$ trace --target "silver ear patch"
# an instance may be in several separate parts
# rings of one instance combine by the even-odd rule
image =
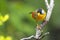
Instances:
[[[42,8],[42,14],[44,14],[44,10]]]

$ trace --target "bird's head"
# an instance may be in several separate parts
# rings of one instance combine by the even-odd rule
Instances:
[[[45,13],[44,9],[38,9],[37,12],[38,16],[37,16],[39,20],[44,20],[46,16],[46,11]]]

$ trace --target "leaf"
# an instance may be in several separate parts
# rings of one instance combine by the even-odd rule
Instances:
[[[12,40],[12,38],[10,36],[4,37],[5,36],[0,36],[0,40]]]
[[[2,21],[5,22],[9,19],[9,15],[7,14],[3,17]]]
[[[7,14],[4,16],[1,15],[0,18],[0,25],[4,25],[2,24],[7,21],[9,19],[9,15]]]

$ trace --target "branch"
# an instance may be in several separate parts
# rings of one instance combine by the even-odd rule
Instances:
[[[41,37],[40,35],[39,39],[45,38],[44,37],[49,34],[49,32],[44,33]]]
[[[44,34],[41,33],[44,31],[41,31],[44,26],[46,25],[49,20],[52,13],[52,12],[54,5],[54,0],[50,0],[50,4],[49,5],[48,0],[45,0],[46,5],[47,9],[47,14],[46,19],[41,23],[43,24],[37,25],[36,31],[36,35],[35,36],[33,35],[29,37],[20,39],[23,40],[28,40],[32,38],[36,38],[34,39],[38,40],[44,37],[48,34],[50,33],[48,32],[47,32]]]
[[[54,5],[54,0],[50,0],[50,4],[49,5],[48,0],[45,0],[46,5],[47,9],[47,13],[46,18],[42,23],[40,26],[42,28],[47,24],[49,20],[52,13],[52,12]]]
[[[54,5],[54,0],[50,0],[50,4],[49,5],[47,0],[45,0],[45,2],[47,6],[47,15],[45,20],[48,21],[49,21],[50,17],[51,16]]]
[[[54,5],[54,0],[50,0],[50,4],[49,5],[48,0],[45,0],[45,1],[47,8],[47,14],[46,18],[42,23],[41,25],[40,23],[40,29],[42,29],[48,22],[52,13],[52,12]],[[35,35],[39,34],[39,32],[36,31],[40,31],[39,30],[35,31],[38,33]],[[40,33],[40,34],[41,34],[42,33]]]
[[[47,8],[48,10],[49,8],[49,4],[47,0],[45,0],[45,1]]]
[[[34,38],[34,35],[31,36],[26,38],[19,39],[22,40],[31,40],[29,39]]]

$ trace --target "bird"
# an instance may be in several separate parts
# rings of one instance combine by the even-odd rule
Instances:
[[[32,18],[36,20],[36,22],[45,20],[46,16],[46,11],[44,9],[40,8],[36,10],[31,12],[32,16]]]

